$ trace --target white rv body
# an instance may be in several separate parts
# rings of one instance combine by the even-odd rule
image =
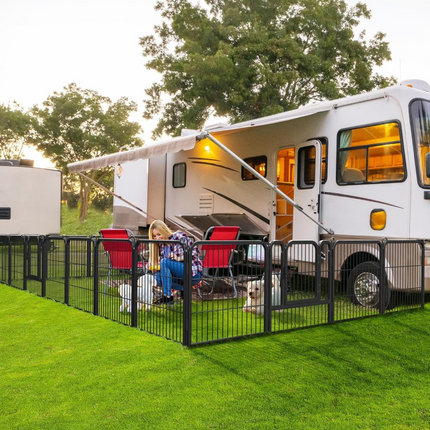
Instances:
[[[61,171],[50,169],[43,169],[2,162],[0,166],[0,235],[57,235],[61,233],[61,211],[62,177]]]
[[[209,226],[217,224],[241,224],[241,237],[260,238],[267,236],[269,240],[281,240],[286,244],[289,240],[360,239],[426,239],[426,256],[430,265],[430,179],[425,172],[425,156],[430,144],[430,86],[420,81],[412,81],[397,86],[333,101],[323,102],[280,114],[229,126],[219,126],[207,130],[214,139],[208,138],[198,141],[191,149],[169,152],[160,156],[165,162],[155,162],[151,157],[147,170],[141,168],[138,175],[125,175],[115,182],[115,188],[128,189],[132,201],[136,182],[148,181],[146,215],[140,217],[137,223],[121,226],[135,230],[147,228],[151,220],[161,218],[174,227],[184,228],[200,237]],[[276,186],[275,190],[260,180],[250,180],[242,167],[229,151],[254,166],[259,173]],[[278,196],[277,189],[292,197],[297,204],[294,208]],[[413,130],[417,130],[419,122],[425,129],[420,142],[415,142]],[[430,266],[426,266],[426,290],[430,291]],[[122,163],[125,172],[132,168],[134,162]],[[308,162],[307,153],[313,156],[313,171]],[[422,117],[412,116],[415,109]],[[121,211],[126,211],[127,205],[121,204]],[[118,210],[119,205],[116,199],[114,211]],[[218,140],[228,151],[217,145]],[[421,103],[423,108],[413,108]],[[152,209],[149,202],[156,202]]]

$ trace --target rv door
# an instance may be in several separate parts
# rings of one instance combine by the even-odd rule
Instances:
[[[321,152],[322,154],[321,143],[317,140],[313,140],[302,143],[296,146],[295,155],[295,167],[296,175],[294,189],[294,199],[297,204],[303,208],[303,210],[309,217],[318,222],[320,221],[320,210],[319,206],[321,179]],[[317,224],[294,208],[293,240],[308,240],[319,241],[320,228]]]

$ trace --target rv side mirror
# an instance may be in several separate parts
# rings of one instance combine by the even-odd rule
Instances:
[[[430,178],[430,151],[429,153],[427,153],[425,158],[426,174],[427,178]]]

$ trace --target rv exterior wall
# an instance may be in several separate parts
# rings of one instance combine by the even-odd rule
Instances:
[[[36,235],[61,234],[61,206],[62,184],[62,173],[57,170],[41,169],[22,166],[0,166],[0,204],[2,208],[10,208],[10,219],[0,219],[0,235]]]
[[[123,170],[120,178],[115,174],[114,183],[115,193],[140,208],[146,213],[147,209],[148,183],[148,160],[136,160],[138,161],[128,162],[121,165]],[[115,228],[124,228],[129,229],[137,234],[138,226],[147,224],[146,215],[126,203],[118,198],[114,197],[113,210],[113,224]]]

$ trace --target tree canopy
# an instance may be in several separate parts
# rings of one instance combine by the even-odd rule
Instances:
[[[0,105],[0,159],[18,159],[22,154],[23,147],[30,130],[31,123],[31,119],[29,115],[23,112],[18,104],[14,103],[12,106]]]
[[[356,36],[354,31],[362,19],[371,19],[371,13],[363,3],[350,7],[342,0],[203,0],[197,5],[187,0],[159,0],[156,7],[163,17],[162,24],[154,27],[154,33],[140,38],[144,57],[149,58],[145,66],[160,73],[162,79],[146,90],[145,110],[144,117],[148,119],[162,115],[153,134],[159,137],[163,132],[177,136],[182,128],[200,128],[210,115],[227,116],[233,122],[241,121],[277,113],[296,108],[313,101],[338,98],[389,85],[395,82],[394,77],[384,77],[374,72],[374,68],[391,59],[391,54],[384,34],[379,32],[367,41],[365,31]]]
[[[142,145],[142,141],[137,134],[142,130],[138,123],[129,121],[129,115],[138,109],[136,103],[129,102],[127,98],[122,98],[113,103],[109,98],[100,95],[94,91],[81,89],[75,84],[70,84],[60,93],[56,92],[45,101],[42,108],[34,107],[32,113],[34,119],[32,141],[43,154],[53,162],[58,169],[67,172],[67,164],[73,162],[96,157],[119,151],[124,147],[128,148]],[[84,178],[80,177],[81,220],[85,220],[91,187]],[[87,173],[91,179],[98,179],[107,172],[91,171]]]

